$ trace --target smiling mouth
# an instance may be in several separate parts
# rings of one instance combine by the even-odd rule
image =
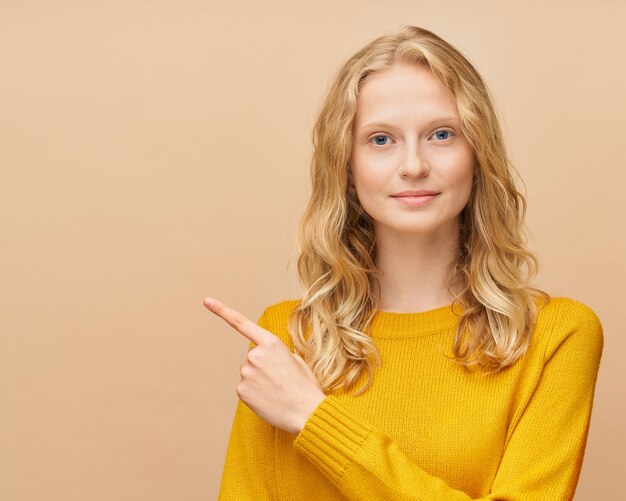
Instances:
[[[435,193],[431,194],[419,195],[394,195],[393,198],[417,198],[432,197],[438,195]]]
[[[418,190],[416,191],[411,190],[407,191],[401,192],[392,195],[392,197],[414,197],[425,196],[436,195],[440,193],[428,190]]]
[[[391,197],[394,198],[400,202],[406,205],[413,206],[420,206],[428,203],[438,195],[438,193],[432,193],[434,194],[422,195],[416,195],[406,196],[408,195],[400,196],[395,195]]]

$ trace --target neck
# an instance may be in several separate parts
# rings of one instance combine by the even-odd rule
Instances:
[[[380,299],[378,307],[381,311],[398,312],[420,312],[452,304],[452,296],[446,280],[447,271],[457,257],[458,235],[458,225],[447,231],[443,231],[430,235],[418,235],[394,232],[386,228],[376,228],[376,267],[379,271]]]

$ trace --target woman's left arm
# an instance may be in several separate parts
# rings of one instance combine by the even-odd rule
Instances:
[[[602,325],[591,309],[579,303],[575,311],[565,311],[565,315],[576,315],[576,320],[569,329],[558,329],[546,347],[543,369],[540,380],[511,433],[489,494],[478,499],[508,501],[563,501],[572,499],[579,478],[589,427],[596,380],[604,343]],[[350,410],[332,395],[328,395],[315,409],[294,441],[294,447],[318,467],[347,499],[355,501],[412,500],[467,501],[472,499],[469,495],[448,485],[443,479],[433,476],[409,459],[394,440]]]

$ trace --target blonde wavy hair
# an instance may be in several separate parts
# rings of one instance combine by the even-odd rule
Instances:
[[[367,332],[378,306],[380,289],[375,265],[376,251],[373,221],[360,204],[350,179],[349,164],[359,89],[369,74],[387,69],[397,62],[425,65],[443,82],[455,98],[463,132],[474,149],[476,167],[469,201],[459,215],[459,244],[457,256],[446,277],[453,303],[462,307],[454,344],[454,361],[468,368],[479,366],[489,375],[510,366],[526,352],[538,312],[538,297],[549,302],[549,294],[528,285],[538,272],[538,260],[527,248],[524,227],[526,200],[516,188],[512,176],[515,170],[508,159],[502,133],[488,89],[478,72],[456,48],[432,32],[415,26],[402,25],[397,32],[373,40],[346,61],[337,71],[327,92],[313,130],[313,152],[310,171],[312,192],[299,226],[297,270],[304,292],[302,300],[289,316],[288,324],[296,352],[305,359],[324,391],[352,388],[364,372],[370,377],[356,395],[364,393],[373,381],[373,364],[381,365],[378,348]]]

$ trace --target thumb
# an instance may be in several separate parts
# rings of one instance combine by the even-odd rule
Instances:
[[[292,354],[294,357],[301,365],[305,370],[312,381],[315,381],[319,386],[319,382],[317,380],[317,379],[309,366],[306,362],[299,354],[293,353]]]
[[[296,353],[292,353],[292,354],[296,360],[302,364],[306,365],[308,368],[308,366],[304,360],[300,355]]]

